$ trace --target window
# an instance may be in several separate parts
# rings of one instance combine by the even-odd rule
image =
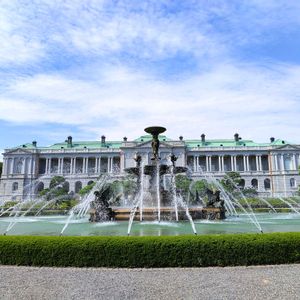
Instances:
[[[245,180],[243,179],[242,178],[238,186],[243,189],[245,186]]]
[[[14,182],[12,186],[12,191],[17,191],[18,189],[18,183],[16,182]]]
[[[251,180],[251,186],[256,189],[258,188],[258,180],[254,178],[254,179]]]
[[[43,182],[39,182],[37,186],[37,192],[39,192],[43,190],[44,188],[44,183]]]
[[[82,188],[82,183],[79,181],[78,180],[75,184],[75,193],[78,193]]]
[[[267,177],[264,181],[264,186],[265,190],[269,190],[271,188],[270,179],[268,178]]]
[[[296,187],[296,182],[295,178],[291,178],[290,181],[290,187]]]

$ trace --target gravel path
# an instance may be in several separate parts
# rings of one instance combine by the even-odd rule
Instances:
[[[46,268],[6,266],[0,266],[0,299],[89,299],[184,299],[294,299],[300,299],[300,265],[280,265],[274,266],[207,268],[129,269],[85,268]]]

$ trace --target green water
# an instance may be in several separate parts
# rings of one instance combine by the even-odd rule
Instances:
[[[11,221],[17,220],[16,224],[6,235],[48,235],[52,236],[59,235],[67,219],[67,216],[40,216],[38,217],[5,218],[0,218],[0,234],[4,233]],[[70,223],[66,230],[64,231],[64,235],[75,236],[95,236],[99,235],[118,236],[127,236],[128,222],[116,222],[94,223],[89,223],[87,219],[73,219]],[[254,233],[259,231],[245,214],[238,217],[229,217],[225,220],[219,221],[195,220],[195,226],[198,234],[216,234],[239,233]],[[131,231],[131,236],[143,236],[176,235],[193,234],[189,221],[173,222],[166,222],[164,221],[160,223],[156,222],[134,222]],[[256,216],[264,232],[295,232],[300,231],[300,215],[291,213],[258,213]]]

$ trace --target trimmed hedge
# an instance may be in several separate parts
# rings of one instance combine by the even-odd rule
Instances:
[[[10,236],[0,236],[0,264],[7,265],[47,266],[66,267],[138,267],[197,267],[277,264],[300,263],[300,233],[273,233],[269,234],[243,234],[187,236],[137,237],[64,237]]]

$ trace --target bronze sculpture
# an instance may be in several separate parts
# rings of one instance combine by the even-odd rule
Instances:
[[[157,126],[152,126],[154,127],[147,127],[144,131],[152,135],[152,141],[151,143],[153,156],[151,159],[156,161],[160,159],[159,156],[159,147],[160,143],[158,137],[158,135],[166,131],[166,128]]]

